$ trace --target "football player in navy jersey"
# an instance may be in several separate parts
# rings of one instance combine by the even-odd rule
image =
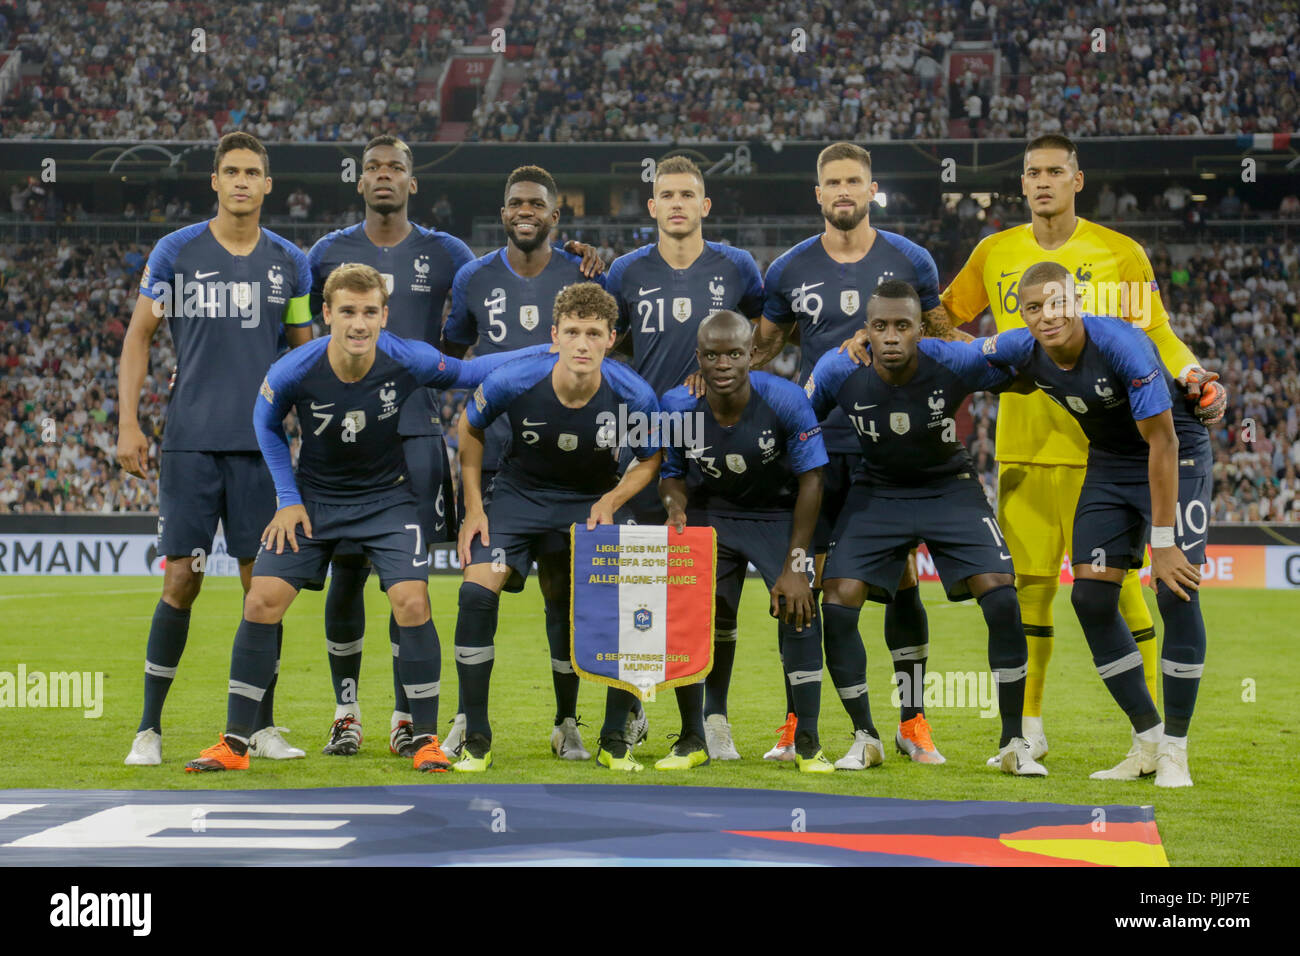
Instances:
[[[883,761],[883,748],[871,720],[866,684],[866,658],[857,624],[864,600],[893,601],[908,553],[924,540],[950,600],[977,599],[987,623],[989,664],[997,682],[1002,731],[995,763],[1008,774],[1043,777],[1048,771],[1032,759],[1021,727],[1028,650],[1016,596],[1012,562],[969,453],[956,435],[955,412],[970,393],[1009,384],[1010,374],[990,366],[978,350],[967,343],[922,339],[921,303],[914,288],[898,279],[880,283],[868,302],[866,326],[873,362],[863,367],[848,355],[829,351],[816,365],[806,387],[819,418],[838,405],[858,437],[861,460],[834,531],[824,571],[823,614],[828,665],[837,688],[851,687],[860,691],[845,701],[854,722],[855,744],[837,768],[859,770]],[[920,709],[929,645],[893,649],[895,681],[900,687],[903,711],[895,742],[898,750],[923,763],[943,763]],[[925,751],[918,756],[903,729],[910,723],[919,728]]]
[[[1072,601],[1100,676],[1132,725],[1132,748],[1117,767],[1091,774],[1096,779],[1134,780],[1154,773],[1157,787],[1192,786],[1187,757],[1187,735],[1204,666],[1206,635],[1199,604],[1200,566],[1204,560],[1213,461],[1208,433],[1145,334],[1120,319],[1078,315],[1071,274],[1060,264],[1043,261],[1025,270],[1020,281],[1021,314],[1029,328],[1009,330],[975,342],[991,364],[1019,371],[1018,389],[1041,389],[1076,419],[1089,441],[1087,470],[1074,519]],[[1163,725],[1144,679],[1141,655],[1118,610],[1121,585],[1126,570],[1139,567],[1149,538],[1158,608],[1165,627],[1161,657],[1166,718]]]
[[[426,343],[399,338],[383,330],[387,316],[385,279],[369,265],[346,264],[333,271],[323,286],[324,318],[331,334],[275,361],[266,374],[254,404],[252,416],[261,451],[274,480],[279,509],[265,528],[232,652],[226,730],[215,744],[185,766],[191,772],[247,769],[250,737],[259,705],[276,670],[276,635],[284,614],[302,587],[320,588],[334,549],[344,540],[356,541],[377,570],[398,622],[400,675],[413,712],[414,768],[426,772],[446,771],[450,765],[436,738],[441,658],[427,594],[428,550],[399,434],[401,405],[421,387],[470,387],[481,381],[490,369],[511,359],[507,354],[464,362],[447,357]],[[304,425],[296,481],[282,421],[292,406]]]
[[[472,345],[477,356],[551,342],[551,309],[558,293],[568,285],[589,281],[604,285],[604,264],[591,246],[570,241],[563,250],[549,242],[560,218],[557,186],[552,176],[539,166],[524,166],[513,170],[507,179],[501,217],[507,236],[507,245],[463,266],[454,279],[451,308],[443,333],[446,354],[463,357]],[[485,501],[490,499],[492,481],[511,437],[506,421],[499,418],[487,432],[480,486]],[[459,755],[465,728],[464,710],[459,706],[444,746],[451,756]],[[559,706],[562,685],[576,694],[578,679],[570,670],[553,673]],[[554,641],[559,619],[549,613],[545,621],[549,639]],[[545,589],[550,569],[539,568],[539,580]]]
[[[821,750],[817,728],[821,691],[821,627],[811,588],[810,547],[821,498],[821,468],[828,462],[815,415],[801,388],[783,378],[749,370],[754,326],[742,314],[724,309],[705,318],[698,330],[698,363],[707,388],[706,397],[694,398],[684,385],[668,391],[660,401],[663,412],[682,416],[683,434],[691,432],[690,448],[667,442],[659,489],[667,514],[667,524],[680,532],[686,524],[713,526],[717,536],[717,585],[715,618],[735,621],[747,566],[751,562],[758,568],[771,595],[771,614],[778,618],[783,640],[783,665],[798,719],[796,761],[801,772],[830,772],[834,769]],[[689,769],[707,763],[713,752],[706,750],[705,690],[702,682],[675,688],[683,727],[671,754],[655,764],[657,770]]]
[[[342,263],[355,262],[372,266],[384,277],[388,296],[388,330],[394,335],[435,345],[440,341],[444,308],[456,271],[475,258],[464,242],[450,235],[414,224],[408,218],[408,202],[417,192],[413,154],[405,142],[389,134],[373,138],[362,151],[362,173],[356,189],[365,202],[365,220],[322,237],[310,250],[313,316],[321,316],[324,282]],[[335,549],[325,607],[325,631],[336,709],[325,753],[345,756],[357,753],[363,736],[358,690],[365,628],[364,589],[370,566],[357,543],[345,542]],[[417,500],[424,540],[429,545],[447,540],[454,527],[454,506],[437,390],[426,388],[415,391],[402,406],[398,430]],[[394,711],[390,723],[390,751],[403,757],[413,756],[412,720],[400,677],[397,654],[399,626],[390,614],[389,633],[393,656]]]
[[[166,558],[162,595],[154,611],[146,651],[143,712],[126,765],[155,765],[161,762],[161,715],[187,641],[192,606],[199,593],[218,521],[224,530],[228,553],[238,560],[242,586],[247,593],[260,533],[275,511],[275,492],[247,414],[266,368],[274,361],[282,334],[292,347],[312,340],[308,296],[310,281],[306,258],[293,243],[260,226],[260,210],[272,187],[267,151],[254,136],[234,132],[222,137],[215,154],[211,183],[219,208],[213,219],[181,228],[160,239],[149,256],[125,339],[119,369],[119,435],[116,458],[128,474],[147,479],[149,442],[137,422],[138,400],[148,367],[150,344],[165,315],[179,361],[168,403],[159,474],[159,550]],[[274,679],[252,729],[254,755],[282,759],[305,755],[284,740],[273,719]]]
[[[877,191],[869,152],[852,143],[838,142],[824,149],[818,156],[816,198],[826,225],[822,233],[801,241],[770,264],[764,280],[764,310],[755,339],[755,368],[761,368],[780,353],[793,327],[799,325],[801,348],[799,381],[805,381],[818,360],[863,326],[867,301],[880,283],[893,278],[910,284],[919,294],[925,323],[943,325],[947,314],[939,299],[938,271],[929,252],[901,235],[872,227],[868,213]],[[822,513],[816,533],[818,583],[830,536],[842,508],[859,458],[857,439],[842,411],[833,408],[822,428],[830,463],[826,469]],[[909,558],[897,596],[885,611],[885,638],[892,652],[928,643],[928,621],[919,595],[914,558]],[[910,723],[902,730],[918,759],[927,759],[923,710],[918,723]],[[794,721],[788,719],[775,748],[766,755],[770,759],[790,759]]]
[[[619,303],[619,343],[631,356],[630,366],[661,395],[682,383],[698,366],[696,357],[697,333],[702,319],[719,310],[734,310],[751,319],[762,314],[762,276],[750,253],[702,238],[702,223],[711,208],[701,171],[688,157],[674,155],[657,165],[648,208],[658,227],[658,240],[618,258],[610,267],[605,286]],[[707,750],[712,759],[738,759],[727,715],[727,695],[737,642],[737,623],[734,617],[719,617],[715,623],[714,665],[705,682],[705,723]],[[667,516],[655,488],[646,488],[618,517],[642,524],[662,524]],[[642,709],[636,708],[628,735],[643,740],[648,730]],[[622,465],[631,464],[631,453],[625,450]]]
[[[455,638],[455,654],[466,720],[466,737],[457,771],[482,772],[492,765],[488,695],[501,590],[520,592],[534,559],[549,572],[539,581],[545,601],[557,706],[550,747],[562,759],[588,760],[576,723],[577,678],[570,659],[570,525],[612,524],[614,513],[657,476],[662,457],[653,428],[635,449],[638,463],[618,478],[618,436],[611,436],[607,417],[655,423],[659,405],[652,389],[623,363],[603,360],[614,342],[617,305],[609,294],[594,283],[578,283],[563,290],[554,301],[552,337],[559,351],[509,363],[487,377],[467,405],[460,424],[460,456],[467,508],[458,543],[464,573]],[[641,771],[624,733],[633,694],[609,688],[597,759],[600,766],[623,771]],[[511,439],[485,506],[479,480],[486,430],[501,416],[508,420]]]

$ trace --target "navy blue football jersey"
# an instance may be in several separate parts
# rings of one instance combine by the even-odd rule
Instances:
[[[1196,418],[1180,387],[1159,357],[1149,337],[1121,319],[1087,315],[1082,317],[1086,334],[1085,348],[1072,369],[1060,369],[1027,329],[1014,329],[972,342],[992,364],[1009,368],[1031,377],[1038,388],[1075,418],[1089,441],[1088,469],[1090,477],[1116,482],[1146,482],[1148,478],[1149,447],[1135,424],[1170,409],[1179,440],[1179,461],[1205,461],[1211,452],[1208,431]]]
[[[883,381],[875,366],[860,366],[847,353],[827,352],[815,367],[805,387],[815,412],[823,418],[836,405],[843,411],[855,433],[863,456],[862,473],[872,484],[874,492],[888,497],[933,496],[935,485],[976,471],[968,451],[958,438],[955,415],[963,400],[972,392],[996,388],[1012,379],[1010,372],[991,366],[977,349],[965,343],[923,339],[919,342],[917,370],[909,383],[896,386]]]
[[[475,258],[467,245],[452,235],[413,224],[411,232],[399,243],[390,247],[376,246],[365,233],[363,222],[334,231],[317,241],[307,255],[311,270],[311,308],[314,318],[322,314],[322,291],[329,273],[342,264],[352,262],[373,266],[384,278],[389,297],[387,330],[398,337],[436,345],[440,342],[444,307],[457,271]],[[403,405],[399,417],[399,435],[406,436],[441,434],[439,400],[435,389],[417,390]]]
[[[924,311],[939,306],[938,272],[932,257],[924,248],[896,233],[876,229],[876,238],[866,256],[854,263],[838,263],[826,253],[819,234],[802,241],[773,261],[764,278],[765,318],[784,327],[800,322],[801,358],[799,381],[805,382],[819,359],[859,330],[865,322],[867,301],[881,282],[891,278],[905,281],[916,289]],[[855,453],[858,446],[854,431],[840,411],[833,411],[824,424],[825,444],[831,453]]]
[[[633,369],[660,394],[679,385],[698,367],[696,353],[698,326],[707,315],[720,310],[731,310],[756,319],[763,309],[763,283],[756,263],[750,253],[716,242],[705,242],[702,254],[687,269],[672,269],[660,254],[657,243],[643,246],[619,258],[610,267],[605,288],[618,300],[620,315],[617,331],[630,333]]]
[[[381,330],[374,365],[359,382],[341,382],[328,360],[329,337],[319,338],[281,357],[267,372],[254,406],[253,421],[264,458],[275,482],[279,508],[301,503],[302,499],[332,503],[351,503],[393,497],[413,497],[407,476],[405,456],[399,436],[399,408],[420,387],[467,388],[479,384],[492,369],[517,357],[507,353],[465,361],[446,356],[428,343],[403,339]],[[290,407],[295,407],[303,435],[296,483],[282,422]]]
[[[140,283],[140,293],[163,304],[177,356],[177,373],[168,402],[163,451],[254,452],[259,445],[247,412],[255,398],[264,373],[278,355],[284,325],[311,323],[307,305],[311,282],[306,256],[291,242],[263,227],[257,246],[246,256],[232,255],[215,239],[206,220],[163,236],[151,252]]]
[[[660,449],[656,429],[659,405],[650,386],[623,363],[608,359],[601,364],[601,383],[595,395],[581,408],[567,408],[559,401],[550,378],[559,354],[548,352],[513,361],[487,376],[465,408],[471,424],[484,432],[497,418],[505,418],[509,429],[510,447],[500,463],[499,474],[519,487],[555,488],[602,496],[619,482],[620,422],[629,424],[624,437],[637,459],[648,459]]]
[[[739,420],[732,426],[719,425],[705,397],[693,398],[683,385],[665,393],[660,404],[665,415],[661,432],[665,455],[660,478],[689,478],[690,507],[702,509],[711,515],[748,519],[789,518],[798,494],[798,475],[829,463],[817,418],[804,392],[795,383],[757,370],[750,373],[751,395]],[[677,429],[680,440],[670,442],[668,432]]]
[[[548,265],[538,276],[529,278],[518,275],[509,264],[505,246],[468,263],[456,274],[452,289],[452,305],[443,334],[447,342],[475,346],[475,354],[483,355],[551,342],[554,299],[565,286],[590,281],[605,287],[605,273],[588,280],[580,273],[581,257],[553,245]],[[503,424],[489,430],[485,447],[484,470],[495,470],[508,441],[508,431]]]

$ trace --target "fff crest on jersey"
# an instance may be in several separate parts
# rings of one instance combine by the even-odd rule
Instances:
[[[578,445],[578,435],[571,433],[560,433],[557,439],[557,445],[563,451],[572,451],[576,449]]]
[[[537,305],[524,305],[520,307],[519,318],[520,324],[525,330],[530,331],[534,330],[539,324],[539,309]]]
[[[842,311],[846,316],[855,314],[859,308],[860,302],[860,298],[858,290],[854,289],[841,290],[840,306]]]
[[[904,435],[910,430],[910,418],[907,412],[894,412],[890,414],[889,422],[892,431],[899,435]]]
[[[741,474],[745,472],[747,467],[744,456],[739,454],[730,453],[725,456],[725,462],[729,470],[737,474]]]
[[[673,298],[672,307],[673,318],[682,324],[689,319],[691,315],[691,300],[687,297]]]
[[[283,281],[283,276],[279,265],[272,265],[268,271],[267,275],[268,279],[272,286],[273,294],[279,295]]]
[[[1088,410],[1088,406],[1082,398],[1072,395],[1066,397],[1067,403],[1071,409],[1080,414],[1086,414]]]
[[[636,630],[643,631],[647,631],[651,629],[653,625],[653,614],[648,608],[642,607],[636,610],[633,615],[633,625]]]
[[[421,278],[426,277],[430,270],[429,258],[427,254],[422,254],[413,260],[413,268],[416,274]]]

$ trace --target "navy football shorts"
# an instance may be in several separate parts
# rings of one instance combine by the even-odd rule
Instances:
[[[1075,515],[1073,530],[1074,553],[1071,558],[1077,563],[1104,562],[1105,566],[1127,570],[1141,567],[1149,538],[1151,525],[1150,488],[1147,481],[1124,483],[1095,480],[1089,475],[1084,481]],[[1212,485],[1212,461],[1207,456],[1202,460],[1179,468],[1175,541],[1190,563],[1199,567],[1204,563],[1209,520],[1209,507]]]
[[[295,532],[299,550],[295,553],[286,543],[280,555],[262,548],[253,567],[253,575],[279,577],[297,589],[321,590],[329,562],[342,541],[354,542],[378,573],[382,590],[405,580],[427,581],[430,561],[414,500],[389,497],[379,501],[345,504],[304,501],[312,526],[312,537],[306,538],[300,525]]]
[[[223,529],[228,553],[238,559],[251,559],[258,553],[262,533],[276,512],[276,495],[273,481],[260,452],[225,452],[163,451],[159,479],[159,551],[165,556],[191,556],[197,549],[209,554],[219,519]]]
[[[834,537],[833,532],[843,511],[854,477],[855,471],[861,462],[861,454],[828,452],[829,463],[823,467],[823,492],[821,508],[814,531],[813,549],[816,554],[826,554]]]
[[[486,505],[489,543],[485,546],[480,535],[476,535],[470,545],[470,564],[499,562],[512,571],[503,590],[511,593],[522,591],[533,561],[548,555],[567,552],[570,548],[570,526],[575,523],[585,524],[593,505],[601,496],[550,488],[542,489],[517,486],[498,472],[493,486],[492,501]]]
[[[910,550],[925,541],[949,600],[960,601],[972,597],[966,579],[982,573],[1014,574],[1012,561],[996,519],[977,478],[966,478],[947,483],[934,495],[926,497],[885,497],[874,493],[871,484],[855,481],[847,497],[823,572],[823,579],[847,578],[866,582],[870,599],[885,603],[892,602]]]
[[[452,502],[450,465],[443,435],[403,436],[402,441],[408,477],[416,497],[416,504],[423,542],[428,546],[456,539],[453,530],[456,526],[453,508],[451,523],[448,523],[448,503]],[[335,550],[335,557],[361,557],[361,548],[357,542],[343,540]]]
[[[784,571],[788,557],[792,517],[786,512],[769,519],[743,519],[734,517],[711,515],[701,512],[688,512],[688,525],[711,525],[717,534],[717,555],[716,622],[719,629],[735,628],[740,598],[748,566],[751,562],[762,577],[769,592]],[[808,576],[811,583],[811,562],[809,562]]]

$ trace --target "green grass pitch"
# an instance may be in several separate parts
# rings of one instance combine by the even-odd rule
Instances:
[[[366,596],[368,644],[360,691],[366,735],[361,755],[343,759],[319,754],[334,713],[322,627],[323,593],[304,592],[289,611],[276,705],[278,722],[293,729],[289,740],[309,751],[305,761],[256,761],[247,773],[185,775],[182,764],[214,741],[224,722],[229,650],[241,612],[236,579],[210,579],[195,607],[187,649],[164,716],[164,764],[150,769],[122,766],[140,714],[145,641],[161,583],[157,578],[0,578],[0,671],[103,671],[105,699],[100,719],[67,709],[0,709],[0,786],[10,788],[138,789],[285,788],[475,782],[653,784],[753,787],[899,798],[1045,801],[1072,804],[1153,804],[1168,858],[1175,865],[1300,864],[1300,793],[1294,749],[1300,664],[1296,646],[1297,594],[1258,590],[1206,590],[1203,601],[1209,638],[1208,664],[1190,740],[1194,789],[1158,791],[1150,780],[1126,784],[1090,781],[1087,774],[1117,762],[1129,746],[1126,723],[1095,674],[1063,587],[1055,603],[1058,637],[1047,684],[1045,722],[1052,748],[1047,779],[1014,779],[984,766],[996,747],[999,721],[979,717],[979,706],[927,708],[937,744],[949,761],[941,767],[915,765],[892,752],[881,769],[813,776],[761,760],[782,718],[781,674],[765,592],[756,578],[746,584],[729,711],[742,761],[677,773],[655,772],[650,764],[670,748],[665,734],[679,729],[671,691],[649,705],[652,737],[636,753],[647,766],[640,775],[616,776],[594,765],[558,762],[547,748],[553,705],[541,600],[533,579],[524,594],[503,596],[492,692],[495,767],[486,775],[422,775],[387,751],[391,690],[386,604],[372,575]],[[931,670],[979,672],[987,667],[984,622],[976,604],[949,605],[937,585],[926,584],[922,590],[930,620]],[[898,715],[890,705],[890,668],[879,606],[862,612],[873,714],[883,737],[891,737]],[[459,578],[433,577],[429,591],[444,653],[442,721],[453,715],[456,682],[451,653]],[[829,681],[825,680],[820,736],[829,757],[838,759],[851,741],[849,726]],[[578,703],[592,751],[603,711],[604,687],[584,683]]]

